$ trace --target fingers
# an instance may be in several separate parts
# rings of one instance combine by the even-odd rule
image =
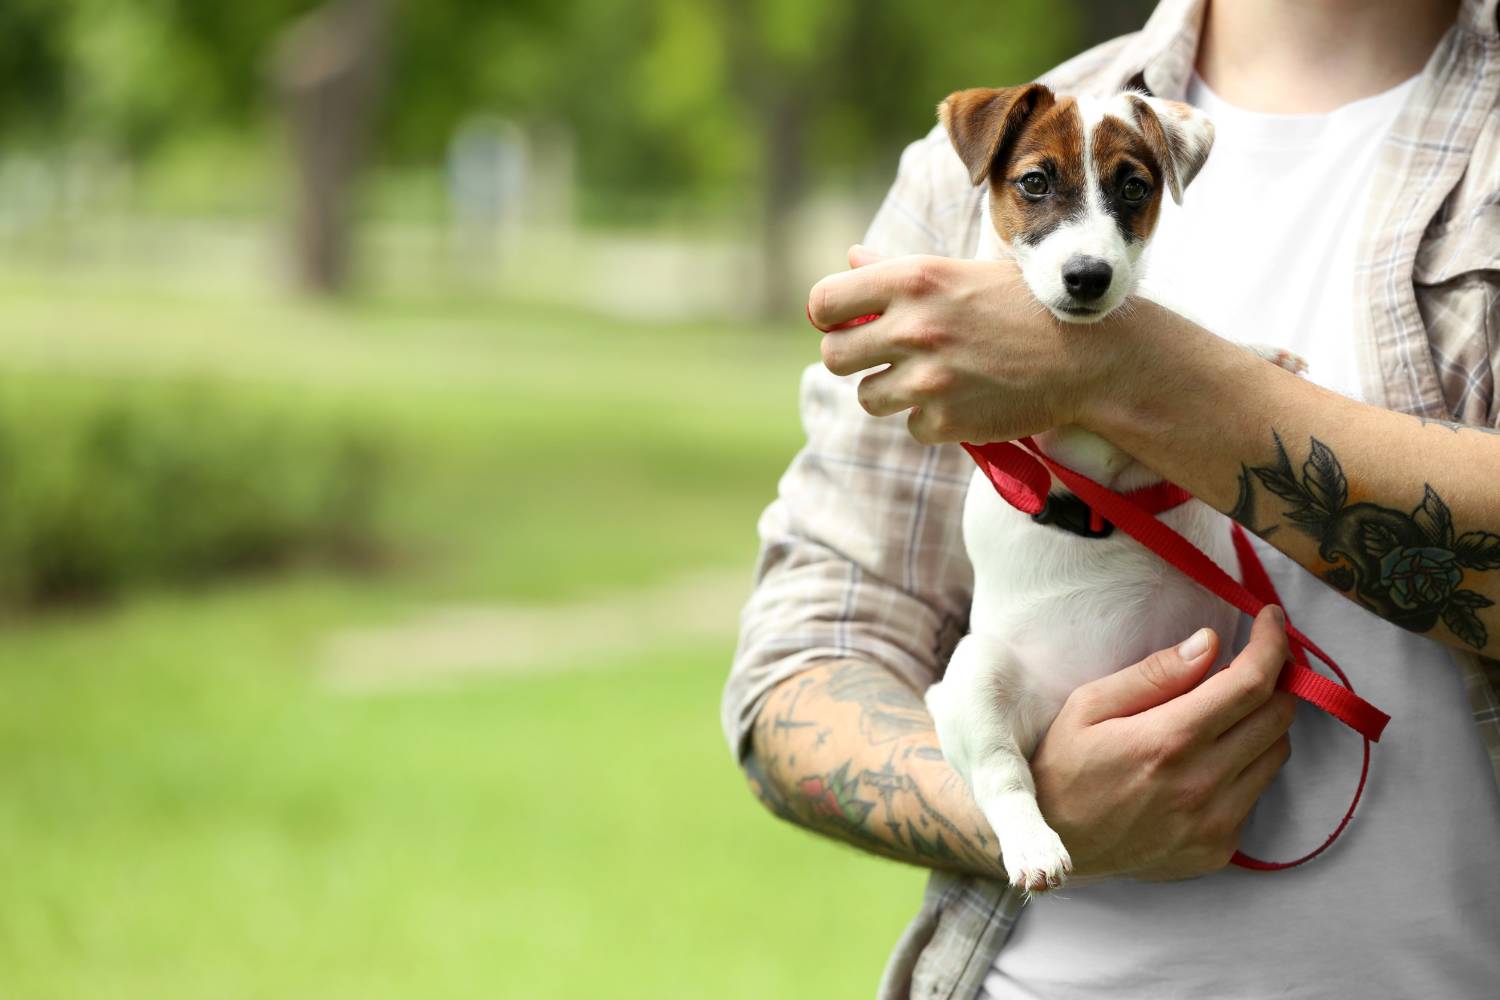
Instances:
[[[1204,676],[1217,653],[1219,641],[1213,629],[1200,630],[1177,647],[1155,653],[1141,662],[1084,685],[1074,691],[1067,704],[1079,713],[1079,722],[1089,725],[1113,718],[1133,715],[1166,703],[1192,689]]]
[[[886,312],[893,298],[900,268],[895,261],[875,261],[851,270],[827,276],[814,285],[809,295],[808,315],[814,326],[827,332],[840,324],[864,315]]]
[[[821,343],[821,354],[824,365],[832,374],[844,376],[894,362],[906,356],[904,352],[890,343],[886,325],[877,319],[824,334]]]
[[[896,368],[887,368],[862,378],[858,386],[857,395],[862,408],[871,415],[877,417],[889,416],[909,408],[911,404],[899,390]]]
[[[1236,774],[1248,767],[1285,736],[1292,724],[1296,711],[1296,699],[1286,691],[1275,691],[1267,702],[1254,710],[1219,737],[1218,745],[1228,774]]]
[[[1178,725],[1209,738],[1218,738],[1270,699],[1288,654],[1284,615],[1279,607],[1268,605],[1255,619],[1247,646],[1230,664],[1164,710],[1170,709]]]
[[[1289,758],[1291,751],[1290,738],[1283,734],[1257,756],[1231,781],[1227,793],[1227,806],[1238,816],[1246,816]]]
[[[848,250],[848,260],[851,268],[858,268],[873,263],[889,259],[886,255],[881,254],[866,247],[861,244],[855,244]]]

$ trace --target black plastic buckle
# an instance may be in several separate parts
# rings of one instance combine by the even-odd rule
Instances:
[[[1031,516],[1033,521],[1039,524],[1054,526],[1085,538],[1107,538],[1114,532],[1114,525],[1106,520],[1102,521],[1102,529],[1096,531],[1091,528],[1092,511],[1086,502],[1072,494],[1064,495],[1049,493],[1042,510]]]

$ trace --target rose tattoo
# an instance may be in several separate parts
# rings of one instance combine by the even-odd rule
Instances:
[[[1466,571],[1500,569],[1500,535],[1482,531],[1456,532],[1448,506],[1428,484],[1422,502],[1410,513],[1366,502],[1349,503],[1347,478],[1332,451],[1321,441],[1311,438],[1309,456],[1298,476],[1279,436],[1275,434],[1276,458],[1271,466],[1245,467],[1241,506],[1234,512],[1241,521],[1249,511],[1247,483],[1252,474],[1268,491],[1291,505],[1284,517],[1319,542],[1319,555],[1334,566],[1324,577],[1333,587],[1352,593],[1360,603],[1389,621],[1415,631],[1428,631],[1440,620],[1461,640],[1479,650],[1487,645],[1489,631],[1476,612],[1495,604],[1487,596],[1461,587]]]

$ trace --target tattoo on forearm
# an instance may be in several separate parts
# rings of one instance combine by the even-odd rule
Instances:
[[[937,744],[912,741],[932,732],[932,723],[919,696],[880,667],[857,663],[840,663],[820,678],[803,677],[784,686],[763,709],[756,723],[757,752],[750,755],[745,768],[755,794],[776,816],[879,853],[938,866],[994,869],[998,851],[983,830],[966,831],[927,798],[922,779],[932,782],[931,765],[944,759]],[[827,744],[831,731],[800,715],[799,702],[815,694],[838,704],[859,706],[858,731],[869,747],[889,747],[884,764],[878,769],[861,766],[851,756],[814,772],[797,765],[796,751],[818,750]]]
[[[1277,530],[1275,525],[1258,527],[1257,522],[1254,487],[1255,477],[1248,466],[1242,464],[1240,476],[1238,497],[1235,506],[1229,513],[1230,517],[1261,537],[1268,538]]]
[[[851,664],[841,664],[827,681],[827,694],[833,701],[858,704],[862,710],[860,718],[861,731],[872,746],[881,745],[933,728],[931,719],[917,694],[882,670]]]
[[[1500,535],[1482,530],[1457,531],[1448,507],[1431,485],[1425,483],[1423,500],[1409,512],[1367,502],[1349,502],[1349,483],[1339,460],[1325,443],[1311,437],[1308,456],[1298,475],[1279,436],[1273,431],[1275,458],[1270,465],[1244,468],[1271,494],[1290,505],[1280,516],[1317,541],[1320,558],[1331,567],[1322,576],[1334,588],[1351,593],[1362,605],[1391,622],[1417,632],[1430,631],[1441,620],[1459,639],[1477,650],[1485,650],[1490,632],[1478,612],[1495,604],[1488,596],[1464,586],[1468,573],[1500,569]],[[1270,531],[1255,527],[1252,504],[1242,483],[1241,499],[1232,516],[1264,537]]]

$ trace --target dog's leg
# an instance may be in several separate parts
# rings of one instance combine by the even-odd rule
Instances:
[[[966,782],[998,838],[1008,879],[1016,887],[1033,893],[1061,886],[1071,869],[1071,859],[1057,834],[1048,826],[1037,805],[1035,787],[1027,759],[1059,707],[1029,689],[1006,644],[982,635],[970,634],[956,648],[943,681],[929,689],[926,700],[936,726],[944,754]]]

